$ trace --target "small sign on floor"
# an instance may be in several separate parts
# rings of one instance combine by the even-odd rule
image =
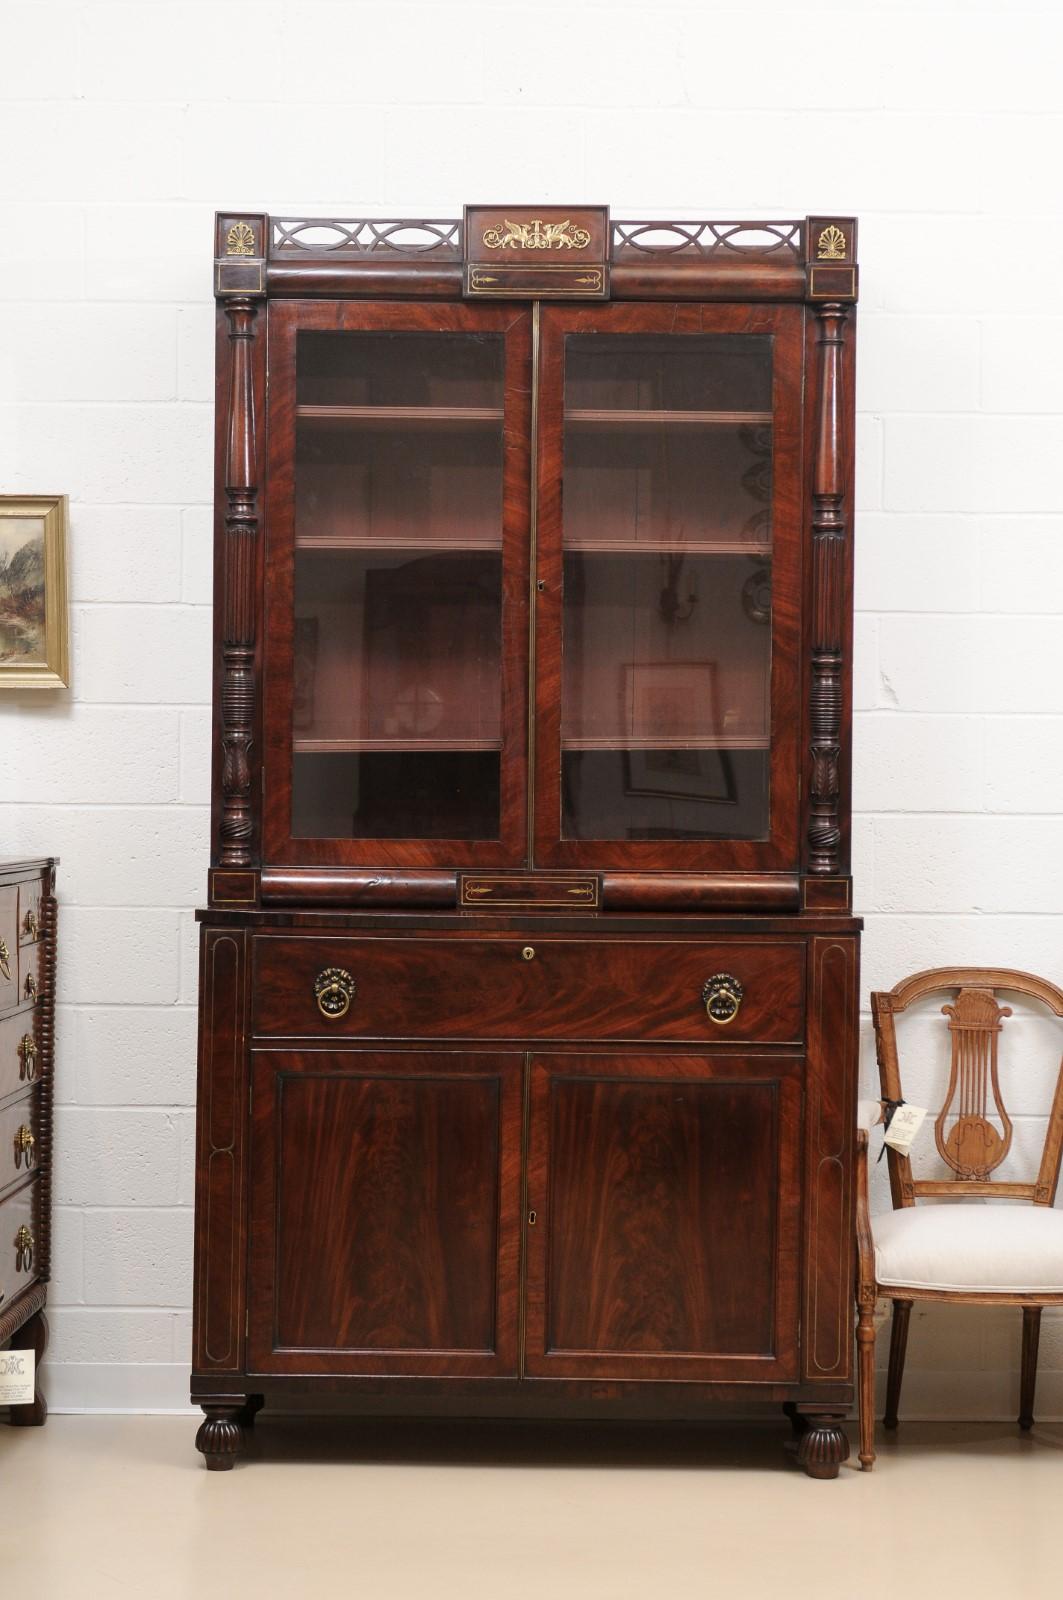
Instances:
[[[32,1403],[34,1398],[36,1357],[33,1350],[13,1349],[0,1353],[0,1405],[19,1405]]]

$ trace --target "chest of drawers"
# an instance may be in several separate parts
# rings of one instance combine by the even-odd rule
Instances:
[[[56,939],[55,859],[0,864],[0,1348],[34,1351],[39,1364],[48,1337],[44,1313],[50,1269]],[[48,1410],[38,1381],[33,1402],[10,1407],[8,1417],[13,1425],[43,1424]]]

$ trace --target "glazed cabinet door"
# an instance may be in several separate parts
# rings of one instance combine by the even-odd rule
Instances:
[[[297,1053],[260,1050],[253,1054],[250,1367],[262,1373],[336,1373],[350,1375],[512,1375],[516,1373],[522,1057],[471,1053],[320,1051]]]
[[[797,306],[613,304],[592,308],[548,307],[542,312],[538,449],[536,641],[537,706],[535,828],[537,861],[544,865],[746,871],[796,869],[799,858],[799,690],[802,514],[801,417],[803,310]]]
[[[527,664],[530,383],[530,312],[519,308],[278,301],[269,310],[269,435],[264,848],[268,863],[432,866],[513,864],[524,860],[526,833]]]
[[[791,1056],[541,1055],[532,1060],[527,1232],[526,1372],[563,1378],[732,1381],[785,1380],[798,1376],[799,1157],[801,1112],[801,1061]]]

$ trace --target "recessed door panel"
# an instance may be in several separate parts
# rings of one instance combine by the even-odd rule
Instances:
[[[498,1374],[515,1372],[521,1058],[469,1053],[259,1053],[254,1062],[251,1361],[256,1371],[313,1371],[372,1374]]]
[[[800,1061],[753,1057],[541,1056],[533,1061],[529,1180],[527,1372],[541,1376],[668,1379],[787,1379],[797,1373],[798,1155],[800,1128]]]

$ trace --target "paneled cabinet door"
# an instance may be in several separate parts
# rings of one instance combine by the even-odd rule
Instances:
[[[801,471],[802,308],[794,306],[612,304],[592,308],[546,307],[542,317],[539,420],[536,627],[536,853],[541,865],[744,871],[794,869],[798,863],[799,684],[802,514]]]
[[[525,1370],[531,1375],[604,1379],[783,1380],[798,1376],[797,1311],[801,1062],[792,1056],[541,1055],[533,1060],[528,1195],[528,1273]]]
[[[516,1373],[522,1057],[468,1053],[322,1051],[293,1053],[260,1050],[254,1053],[251,1224],[250,1366],[264,1373],[511,1375]]]

